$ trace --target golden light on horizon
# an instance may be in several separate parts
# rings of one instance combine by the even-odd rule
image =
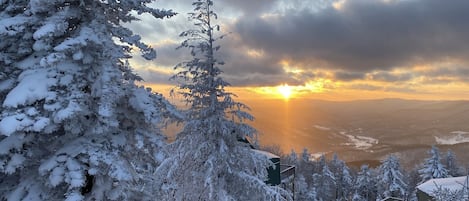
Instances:
[[[278,93],[280,93],[283,97],[283,98],[288,100],[292,95],[293,91],[292,86],[291,88],[288,84],[284,84],[282,85],[281,85],[277,87]]]
[[[290,85],[286,83],[279,85],[275,86],[255,87],[249,87],[249,91],[256,93],[254,94],[262,95],[265,97],[288,100],[294,98],[300,98],[307,97],[312,94],[316,94],[323,93],[326,89],[325,90],[326,85],[333,85],[332,81],[328,80],[318,79],[319,80],[310,81],[301,85]]]

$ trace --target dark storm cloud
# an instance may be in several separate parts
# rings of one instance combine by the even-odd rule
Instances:
[[[235,86],[250,86],[254,85],[258,86],[263,85],[277,85],[283,82],[299,84],[299,79],[292,78],[289,74],[284,72],[282,68],[275,59],[267,56],[257,57],[252,57],[246,54],[247,48],[237,40],[235,36],[228,36],[225,40],[217,41],[217,44],[221,44],[221,50],[215,53],[216,58],[220,61],[224,61],[226,65],[221,65],[219,66],[223,72],[223,75],[229,83]],[[167,84],[169,76],[161,73],[161,72],[153,70],[154,66],[161,68],[171,69],[179,63],[191,60],[190,52],[185,48],[176,49],[180,44],[167,43],[156,47],[158,53],[158,57],[155,61],[147,62],[138,56],[133,59],[142,66],[139,67],[139,74],[142,74],[145,80],[149,82]],[[309,73],[301,76],[303,77],[309,75]]]
[[[455,66],[445,66],[447,67],[442,67],[429,70],[423,72],[422,74],[426,76],[434,77],[438,76],[445,77],[468,77],[469,75],[469,67]]]
[[[375,81],[392,82],[403,82],[408,81],[414,78],[414,74],[410,73],[392,73],[384,71],[383,71],[371,74],[370,75],[370,79]]]
[[[277,2],[280,0],[223,0],[221,1],[224,5],[221,7],[226,6],[230,6],[239,9],[245,16],[249,16],[258,15],[258,14],[268,10]]]
[[[351,72],[339,71],[334,74],[335,79],[345,81],[359,80],[364,78],[365,76],[365,74],[364,73],[356,72]]]
[[[436,62],[448,58],[455,58],[467,63],[469,50],[469,43],[465,42],[469,34],[469,11],[469,0],[453,0],[449,1],[433,0],[422,0],[392,1],[388,2],[373,0],[348,0],[339,11],[331,7],[316,12],[306,9],[292,12],[276,17],[261,18],[245,17],[240,19],[235,26],[235,31],[240,34],[245,44],[255,48],[262,49],[275,58],[286,58],[305,63],[313,63],[309,67],[314,67],[314,62],[323,62],[330,68],[362,72],[367,72],[378,69],[383,70],[389,69],[399,66],[411,65],[417,62]]]

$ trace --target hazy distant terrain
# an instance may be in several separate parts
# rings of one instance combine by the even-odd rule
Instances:
[[[298,153],[305,147],[314,153],[330,153],[335,152],[346,161],[377,160],[390,153],[397,153],[405,155],[404,165],[411,166],[420,162],[432,144],[439,144],[442,152],[450,148],[456,153],[458,159],[467,161],[469,157],[464,156],[469,150],[469,101],[419,101],[395,99],[358,101],[344,102],[335,102],[312,100],[291,100],[287,102],[280,100],[254,101],[248,101],[256,120],[253,124],[261,133],[260,140],[261,144],[277,144],[287,153],[294,148]]]

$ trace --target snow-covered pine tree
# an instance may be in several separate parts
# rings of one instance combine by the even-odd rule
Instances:
[[[218,17],[213,10],[213,0],[198,0],[193,3],[194,11],[189,14],[196,28],[183,32],[180,36],[188,38],[182,42],[181,47],[190,49],[193,59],[189,61],[178,64],[175,69],[180,71],[173,77],[177,80],[181,81],[180,92],[187,102],[188,106],[187,114],[183,130],[178,134],[176,140],[168,146],[168,157],[157,170],[155,176],[159,182],[154,189],[161,189],[159,199],[164,200],[287,200],[292,195],[279,193],[285,191],[278,187],[274,187],[266,184],[267,176],[266,168],[272,164],[267,157],[252,150],[248,144],[238,141],[246,137],[254,137],[256,131],[244,122],[253,118],[249,113],[245,112],[246,106],[231,99],[234,95],[224,90],[228,83],[222,79],[219,66],[224,64],[214,54],[221,48],[214,43],[223,37],[215,34],[221,28],[213,22]]]
[[[448,171],[448,175],[454,177],[460,176],[462,175],[456,159],[456,155],[450,150],[448,150],[444,161],[445,162],[445,166]]]
[[[361,166],[360,170],[357,174],[357,177],[355,183],[355,194],[358,194],[360,198],[363,198],[363,200],[376,200],[376,181],[372,170],[367,166],[369,165],[365,165]]]
[[[310,158],[311,156],[307,148],[304,148],[301,154],[301,158],[302,162],[306,163],[310,162]]]
[[[406,189],[407,184],[405,182],[404,177],[401,171],[399,160],[396,156],[391,155],[384,159],[378,169],[377,183],[378,191],[378,198],[383,199],[387,197],[392,197],[403,198],[405,197]]]
[[[175,15],[172,11],[159,10],[145,6],[152,0],[109,0],[105,1],[93,0],[11,0],[0,2],[0,89],[0,176],[2,184],[0,190],[1,199],[14,200],[66,200],[70,201],[89,200],[143,200],[141,192],[132,191],[140,184],[145,172],[151,171],[156,165],[157,152],[163,142],[156,127],[162,116],[170,114],[171,106],[159,95],[137,86],[134,82],[140,80],[124,60],[130,58],[131,47],[138,47],[146,59],[156,58],[155,50],[140,41],[140,37],[121,25],[138,19],[132,13],[148,13],[159,19]]]
[[[336,200],[349,200],[353,191],[352,192],[353,179],[350,173],[350,170],[345,163],[345,162],[339,159],[337,154],[334,154],[332,159],[330,163],[330,168],[333,173],[335,178],[336,178]]]
[[[296,178],[295,176],[295,200],[317,200],[317,196],[316,189],[310,187],[306,181],[304,175],[300,174],[297,174]]]
[[[297,174],[301,174],[306,176],[305,177],[307,183],[311,183],[312,181],[312,173],[314,172],[313,169],[315,168],[314,165],[315,162],[311,160],[310,159],[311,156],[307,148],[304,148],[301,154],[298,155],[299,158],[298,159],[296,170],[295,170]]]
[[[418,166],[415,167],[406,173],[407,193],[407,198],[406,200],[414,201],[417,200],[417,191],[416,187],[420,184],[420,176],[418,172]]]
[[[426,159],[423,165],[422,169],[419,170],[420,176],[422,180],[422,183],[431,179],[436,178],[444,178],[448,177],[448,170],[445,168],[440,159],[440,155],[439,150],[436,146],[432,146],[431,150],[429,151],[430,157]]]
[[[317,192],[317,196],[319,200],[335,200],[337,196],[336,195],[336,186],[337,180],[334,175],[334,174],[330,169],[324,156],[325,155],[321,155],[318,165],[321,168],[317,168],[318,172],[313,173],[313,186]]]
[[[287,160],[288,164],[297,166],[298,162],[299,163],[298,159],[298,155],[296,154],[295,150],[292,149],[290,154],[287,156]]]

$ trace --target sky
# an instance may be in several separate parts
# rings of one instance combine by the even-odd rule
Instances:
[[[227,37],[220,41],[221,49],[216,56],[227,63],[221,67],[224,72],[224,78],[233,85],[229,89],[244,99],[263,99],[274,98],[283,99],[300,98],[332,100],[346,100],[392,98],[436,100],[469,100],[469,11],[469,0],[452,0],[448,1],[436,0],[215,0],[214,10],[219,16],[217,22],[221,27],[221,34],[229,33]],[[171,9],[180,14],[173,18],[161,20],[153,19],[148,15],[141,16],[142,20],[128,25],[135,33],[140,34],[145,42],[152,45],[158,52],[158,58],[153,61],[145,61],[137,56],[130,61],[137,73],[145,79],[145,84],[165,94],[178,83],[168,81],[177,63],[190,59],[188,52],[183,50],[175,50],[183,39],[178,37],[181,32],[194,27],[187,17],[191,9],[191,0],[157,0],[151,7]]]

